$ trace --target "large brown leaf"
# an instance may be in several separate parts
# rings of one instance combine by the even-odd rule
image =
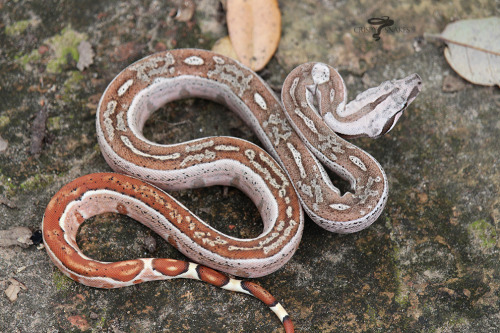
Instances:
[[[256,71],[261,70],[268,62],[278,47],[281,33],[281,16],[277,0],[229,0],[227,4],[227,24],[232,45],[240,61],[245,65]]]

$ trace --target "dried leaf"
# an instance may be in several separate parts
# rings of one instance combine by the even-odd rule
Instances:
[[[455,71],[465,79],[475,84],[491,86],[496,84],[500,86],[500,17],[489,17],[491,18],[464,20],[458,21],[447,25],[444,31],[439,35],[434,35],[426,34],[426,37],[436,38],[445,42],[448,46],[444,52],[446,60]]]
[[[79,57],[77,65],[78,70],[82,71],[93,63],[94,53],[94,52],[90,43],[89,42],[84,40],[85,41],[81,41],[77,49],[79,53]]]
[[[231,41],[237,55],[241,62],[245,65],[256,71],[260,70],[268,63],[278,46],[281,33],[281,16],[277,0],[228,0],[227,7],[227,24]]]
[[[20,282],[12,278],[11,277],[8,281],[11,283],[7,289],[4,292],[9,300],[13,302],[17,300],[18,294],[21,290],[27,290],[26,286]]]
[[[230,57],[234,59],[239,60],[238,56],[235,51],[232,44],[230,39],[229,36],[225,36],[216,41],[212,48],[212,51],[217,53],[223,55]]]
[[[26,227],[16,227],[6,230],[0,230],[0,247],[19,246],[26,248],[33,244],[31,240],[32,233],[31,230]]]
[[[178,7],[176,15],[174,19],[180,22],[187,22],[191,20],[194,14],[195,10],[195,5],[193,1],[191,0],[182,0]]]

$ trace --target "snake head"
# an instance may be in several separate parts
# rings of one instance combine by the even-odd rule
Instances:
[[[419,93],[421,89],[422,83],[420,76],[417,74],[413,74],[403,79],[385,82],[380,86],[385,85],[385,89],[390,91],[390,93],[386,99],[387,107],[381,111],[381,117],[389,118],[388,119],[382,129],[376,137],[383,135],[391,130],[395,125],[403,113],[403,112]],[[384,103],[383,98],[381,103]]]
[[[339,134],[345,137],[354,137],[367,136],[375,138],[380,136],[390,131],[399,119],[406,108],[416,97],[421,90],[422,80],[418,74],[413,74],[401,79],[388,81],[384,82],[377,87],[371,88],[361,93],[352,101],[347,104],[340,103],[335,112],[325,114],[324,118],[329,127]]]

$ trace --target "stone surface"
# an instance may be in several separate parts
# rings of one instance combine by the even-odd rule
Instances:
[[[423,78],[423,90],[392,132],[377,140],[360,139],[353,141],[375,156],[385,168],[391,187],[388,205],[379,220],[368,229],[353,235],[331,235],[308,220],[302,242],[298,252],[284,268],[269,276],[255,280],[282,301],[300,332],[490,332],[500,331],[500,266],[499,261],[500,205],[499,122],[500,92],[498,87],[486,88],[465,83],[463,89],[443,92],[443,79],[454,74],[442,56],[442,45],[422,40],[423,32],[440,32],[451,20],[499,15],[498,3],[484,0],[479,2],[381,1],[288,0],[279,2],[283,17],[283,35],[277,54],[260,76],[278,88],[291,68],[305,61],[325,61],[340,69],[353,96],[370,86],[416,72]],[[208,48],[226,34],[222,6],[215,0],[197,0],[195,14],[185,23],[174,18],[182,1],[133,0],[127,1],[0,1],[0,135],[9,145],[0,155],[0,231],[23,225],[34,231],[39,230],[45,205],[62,185],[83,174],[110,170],[99,152],[93,119],[100,96],[111,79],[130,63],[156,51],[184,47]],[[0,332],[282,332],[280,323],[264,305],[249,297],[224,291],[196,281],[176,280],[143,284],[116,290],[100,290],[80,285],[60,274],[41,247],[0,248],[0,288],[5,292],[13,278],[26,287],[14,302],[0,296]],[[208,135],[235,135],[255,142],[255,136],[233,113],[216,104],[199,100],[172,102],[148,120],[144,134],[156,142],[177,142]],[[78,242],[89,256],[109,260],[149,256],[183,258],[179,253],[158,237],[152,254],[147,249],[153,233],[132,220],[113,215],[103,215],[85,223]],[[253,237],[261,231],[259,215],[250,200],[234,189],[214,188],[173,193],[178,199],[222,231],[238,237]],[[48,115],[40,154],[31,155],[32,125],[38,112],[46,106]],[[388,15],[401,30],[382,32],[380,41],[374,42],[367,19]],[[90,43],[95,53],[94,63],[81,72],[77,70],[79,44],[83,39]]]

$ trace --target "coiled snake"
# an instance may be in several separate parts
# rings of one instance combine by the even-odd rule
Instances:
[[[299,66],[288,75],[282,89],[282,103],[259,76],[234,60],[208,51],[192,49],[180,49],[151,55],[129,66],[110,83],[100,100],[97,116],[97,134],[102,153],[110,166],[120,174],[106,173],[83,176],[63,187],[52,199],[46,209],[43,222],[44,241],[50,257],[63,272],[74,280],[93,287],[115,288],[152,280],[179,278],[199,279],[226,289],[250,294],[260,299],[274,311],[283,323],[287,332],[293,332],[293,326],[285,310],[268,292],[253,283],[233,279],[204,266],[171,259],[137,259],[111,263],[96,261],[85,256],[76,244],[76,234],[81,223],[92,216],[106,212],[116,212],[130,216],[151,228],[193,260],[209,267],[242,277],[257,277],[269,274],[283,266],[297,249],[303,231],[303,215],[301,205],[314,221],[327,230],[342,233],[355,232],[368,226],[378,218],[386,202],[388,191],[387,179],[381,166],[372,156],[341,138],[337,133],[345,137],[366,136],[377,137],[389,131],[420,90],[421,80],[416,73],[400,80],[389,81],[362,93],[347,105],[344,81],[334,68],[321,63],[309,63]],[[142,133],[143,124],[153,112],[167,102],[188,97],[199,97],[213,100],[227,106],[239,115],[255,132],[269,154],[256,145],[234,137],[208,137],[177,144],[161,145],[147,140]],[[262,234],[253,239],[239,239],[228,236],[212,228],[167,194],[157,188],[175,190],[213,185],[235,186],[247,194],[257,206],[262,216],[264,227]],[[323,164],[351,183],[352,190],[343,195],[331,182]]]

